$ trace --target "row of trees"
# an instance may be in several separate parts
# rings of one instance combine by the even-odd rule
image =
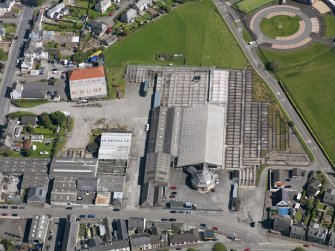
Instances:
[[[40,125],[50,129],[54,130],[56,126],[60,126],[63,125],[66,120],[66,116],[62,112],[58,111],[48,114],[49,113],[43,113],[37,117]]]

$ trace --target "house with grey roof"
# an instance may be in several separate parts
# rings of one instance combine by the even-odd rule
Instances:
[[[335,205],[335,189],[333,188],[328,189],[325,193],[323,198],[323,202],[330,206],[334,207]]]
[[[328,229],[321,227],[317,224],[314,224],[314,225],[308,228],[307,237],[307,241],[318,243],[324,245],[326,242],[327,235],[328,233]]]
[[[17,81],[15,81],[12,86],[10,94],[10,96],[12,100],[19,99],[21,98],[21,96],[23,89],[23,84]]]
[[[39,206],[41,207],[45,205],[47,192],[47,188],[45,187],[31,187],[28,189],[27,200],[27,205],[30,206]]]
[[[183,245],[196,243],[200,242],[198,229],[192,229],[192,230],[184,232],[184,233],[172,235],[173,236],[169,236],[169,242],[170,246]]]
[[[152,0],[140,0],[131,7],[135,10],[136,10],[139,15],[143,13],[149,6],[150,5],[152,5]]]
[[[152,183],[148,182],[142,186],[141,199],[141,207],[147,208],[156,207],[161,207],[163,204],[162,199],[163,191],[163,187],[154,186]]]
[[[281,188],[274,192],[272,192],[272,205],[275,206],[281,207],[285,207],[289,205],[289,197],[288,190],[283,188]]]
[[[0,0],[0,13],[3,14],[7,12],[10,12],[15,3],[15,0]]]
[[[137,11],[133,9],[129,9],[120,16],[120,21],[126,23],[132,23],[134,22],[136,17],[137,17]]]
[[[317,196],[320,192],[321,187],[322,185],[320,181],[320,180],[315,177],[313,177],[310,182],[309,182],[307,187],[306,194],[308,197],[312,197]]]
[[[106,31],[108,26],[103,23],[92,20],[88,22],[86,28],[90,31],[91,31],[93,36],[98,38],[102,36]]]
[[[142,217],[129,217],[128,222],[128,231],[129,235],[136,234],[142,234],[144,231],[146,227],[146,218]]]
[[[52,19],[58,19],[64,15],[65,14],[63,10],[66,9],[64,2],[62,2],[58,4],[52,8],[47,11],[47,16]]]
[[[131,250],[137,251],[144,250],[148,250],[152,249],[152,247],[150,239],[150,235],[148,234],[144,234],[142,235],[137,235],[133,236],[130,238]]]
[[[98,2],[97,2],[94,7],[96,11],[101,12],[99,13],[103,13],[107,11],[107,10],[112,4],[111,0],[102,0]]]
[[[273,226],[273,230],[280,232],[283,235],[289,236],[290,232],[290,228],[292,223],[292,219],[288,216],[275,216]]]
[[[21,125],[24,126],[31,125],[29,126],[36,127],[37,121],[37,117],[35,116],[22,116],[20,122]]]
[[[306,240],[307,226],[306,226],[299,224],[295,224],[297,225],[292,225],[291,228],[290,237],[293,238],[301,240]]]
[[[105,243],[101,245],[92,247],[88,250],[91,251],[130,251],[130,248],[129,241],[125,240],[114,240],[110,243]]]
[[[102,43],[103,46],[106,47],[110,46],[117,42],[118,38],[116,35],[113,35],[103,40]]]

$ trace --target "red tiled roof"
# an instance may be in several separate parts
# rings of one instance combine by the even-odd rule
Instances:
[[[99,67],[95,67],[80,69],[71,70],[69,80],[72,81],[85,79],[94,78],[104,77],[105,75],[103,66],[97,66]]]

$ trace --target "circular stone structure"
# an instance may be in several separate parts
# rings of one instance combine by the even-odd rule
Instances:
[[[259,11],[251,18],[250,23],[250,28],[257,36],[257,42],[260,44],[265,43],[270,44],[272,48],[279,49],[292,49],[300,47],[308,43],[313,39],[309,36],[313,32],[319,32],[319,24],[316,18],[311,18],[296,7],[285,5],[275,5],[263,9]],[[279,36],[272,38],[263,33],[261,27],[261,23],[263,19],[270,19],[277,16],[288,16],[292,18],[299,17],[299,27],[297,31],[293,34],[289,35]]]
[[[214,189],[218,181],[218,177],[217,174],[215,174],[208,170],[200,170],[202,171],[198,171],[192,175],[191,180],[192,186],[200,192],[204,192],[203,193],[210,191],[212,189]]]

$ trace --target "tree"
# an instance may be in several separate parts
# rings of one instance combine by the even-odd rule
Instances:
[[[33,152],[32,149],[28,149],[26,150],[22,150],[22,154],[24,157],[28,157],[32,155]]]
[[[59,111],[55,111],[57,112],[54,112],[50,114],[50,118],[53,124],[56,125],[62,125],[66,120],[66,116],[64,115],[65,114]]]
[[[0,243],[5,246],[5,250],[9,251],[13,251],[14,249],[14,245],[12,241],[6,239],[2,239]]]
[[[86,148],[88,152],[93,153],[97,152],[99,148],[98,144],[94,142],[88,145],[87,146]]]
[[[305,249],[301,247],[296,247],[296,248],[291,251],[305,251]]]
[[[192,247],[190,248],[188,248],[187,251],[198,251],[198,250]]]
[[[219,242],[217,243],[213,246],[213,250],[216,251],[227,251],[227,250],[224,244]]]
[[[52,128],[52,122],[50,118],[48,113],[42,113],[42,114],[38,116],[38,120],[40,125],[45,127],[48,128]]]

